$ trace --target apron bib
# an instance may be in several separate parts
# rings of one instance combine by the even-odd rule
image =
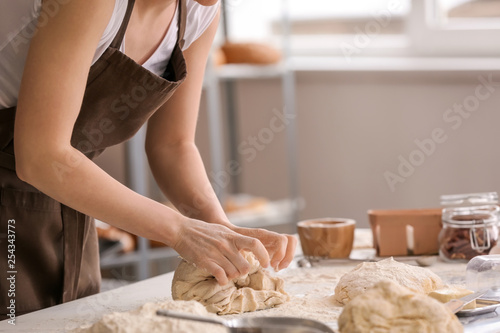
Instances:
[[[18,178],[15,172],[15,161],[13,143],[15,112],[14,108],[0,110],[0,259],[0,320],[7,319],[10,298],[8,298],[9,283],[4,283],[9,276],[8,255],[8,220],[15,220],[15,278],[15,291],[16,316],[33,311],[97,293],[100,287],[100,273],[97,236],[93,219],[54,200]],[[166,70],[161,77],[149,71],[119,51],[133,8],[134,0],[129,0],[126,15],[117,35],[105,53],[91,66],[81,109],[73,129],[71,144],[91,159],[99,155],[105,148],[125,141],[133,136],[161,105],[165,103],[187,76],[185,61],[182,52],[186,22],[186,0],[179,0],[179,21],[178,38]]]

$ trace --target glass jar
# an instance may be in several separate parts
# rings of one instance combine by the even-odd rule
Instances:
[[[445,196],[441,197],[442,203],[449,206],[443,209],[442,218],[443,227],[439,235],[439,252],[442,259],[449,261],[462,261],[466,262],[479,255],[486,255],[497,244],[499,237],[499,213],[500,209],[497,204],[497,194],[493,193],[474,194]]]
[[[483,256],[478,256],[469,261],[466,268],[466,288],[475,291],[483,290],[487,288],[490,289],[487,299],[493,297],[500,300],[500,255],[490,255]]]

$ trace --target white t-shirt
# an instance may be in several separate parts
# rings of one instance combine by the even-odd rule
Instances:
[[[2,0],[0,11],[0,110],[17,105],[17,99],[21,80],[30,42],[38,20],[42,25],[44,20],[51,16],[51,12],[41,12],[41,0]],[[218,10],[219,2],[212,6],[203,6],[192,0],[186,0],[187,10],[187,19],[184,50],[203,34],[213,20]],[[142,66],[158,75],[162,74],[167,65],[174,47],[177,40],[178,22],[178,6],[171,24],[159,47]],[[128,0],[115,0],[115,7],[111,18],[99,42],[93,59],[93,63],[100,57],[109,46],[120,28],[127,8]],[[55,2],[62,5],[67,1],[60,0]],[[123,42],[119,50],[124,51],[125,47]]]

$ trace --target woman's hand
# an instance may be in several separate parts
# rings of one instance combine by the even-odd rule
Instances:
[[[259,239],[248,236],[235,232],[223,225],[208,223],[198,220],[187,218],[185,222],[180,225],[173,248],[186,260],[193,263],[198,267],[205,270],[216,278],[220,285],[226,285],[228,281],[248,273],[250,268],[249,264],[246,259],[242,256],[241,251],[246,250],[253,253],[263,267],[269,267],[269,256],[266,248]]]
[[[236,232],[243,235],[258,239],[264,245],[268,252],[271,262],[271,266],[277,271],[287,267],[293,260],[297,243],[297,238],[294,236],[281,234],[263,229],[236,227],[232,227],[231,229]]]

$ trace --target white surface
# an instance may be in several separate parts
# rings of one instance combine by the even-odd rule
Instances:
[[[21,316],[16,318],[16,325],[12,326],[5,321],[0,322],[0,332],[40,332],[49,333],[66,332],[76,328],[80,325],[86,323],[92,323],[98,320],[105,314],[117,311],[126,311],[134,309],[148,302],[152,302],[171,299],[171,284],[173,276],[173,272],[109,291],[45,309]]]
[[[0,322],[0,332],[49,332],[54,333],[71,331],[81,325],[93,323],[100,319],[103,315],[117,311],[126,311],[134,309],[146,303],[171,299],[171,284],[173,276],[173,272],[166,274],[95,295],[35,312],[17,318],[15,326],[10,325],[5,321]],[[465,278],[465,264],[459,264],[441,263],[430,268],[448,283],[462,283]],[[465,333],[473,333],[477,332],[488,333],[500,333],[500,318],[492,318],[489,322],[473,323],[465,328]],[[357,229],[355,247],[364,247],[368,241],[369,229]],[[301,291],[306,284],[301,286],[295,281],[289,281],[289,293],[294,287]],[[338,264],[340,271],[356,264],[356,262],[351,262],[347,264]],[[297,267],[295,260],[290,268]],[[314,278],[305,272],[309,279]],[[300,244],[297,253],[301,253]],[[283,270],[279,275],[287,273]],[[500,316],[500,310],[497,310],[498,316]],[[334,327],[334,323],[329,323]]]

